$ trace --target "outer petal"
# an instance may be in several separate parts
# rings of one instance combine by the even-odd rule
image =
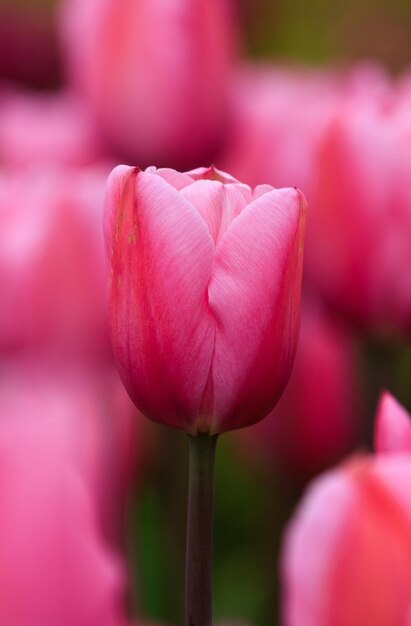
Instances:
[[[307,495],[288,531],[284,556],[285,576],[285,626],[363,626],[370,623],[374,626],[405,625],[409,614],[411,595],[409,580],[411,575],[411,498],[406,487],[411,478],[411,460],[404,455],[393,455],[389,457],[372,457],[353,461],[316,482]]]
[[[266,415],[273,407],[288,380],[295,353],[300,321],[300,293],[302,262],[303,214],[304,198],[297,189],[281,189],[266,193],[246,207],[226,232],[217,248],[212,276],[208,291],[210,308],[216,320],[216,335],[212,374],[214,399],[212,432],[219,432],[252,424]]]
[[[375,450],[380,453],[388,452],[411,452],[411,416],[398,402],[389,392],[384,392],[380,399],[376,417],[375,440]]]
[[[325,620],[328,607],[328,584],[335,548],[345,532],[347,512],[353,505],[355,498],[354,492],[342,473],[333,470],[315,481],[309,489],[286,533],[282,561],[284,594],[283,595],[283,606],[284,626],[332,626]]]
[[[77,416],[71,413],[73,407],[51,384],[46,393],[30,380],[29,400],[22,392],[19,396],[12,394],[4,404],[3,389],[0,410],[0,456],[1,460],[0,501],[0,624],[10,626],[92,626],[119,626],[124,620],[125,571],[119,557],[104,539],[96,508],[96,493],[83,471],[81,455],[70,437]],[[80,439],[82,433],[79,429],[76,434]]]
[[[206,288],[210,275],[214,251],[214,245],[206,225],[193,207],[171,186],[159,176],[120,166],[114,170],[109,180],[106,207],[106,239],[111,259],[110,310],[109,314],[113,347],[123,381],[135,403],[148,416],[167,425],[189,430],[195,417],[199,413],[209,373],[214,344],[214,324],[207,305]]]

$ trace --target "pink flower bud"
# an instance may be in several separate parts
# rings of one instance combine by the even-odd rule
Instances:
[[[269,412],[279,397],[288,379],[294,357],[299,330],[304,198],[296,189],[277,189],[264,185],[252,189],[214,168],[196,170],[186,173],[150,168],[144,172],[120,165],[110,175],[106,197],[105,232],[111,267],[109,318],[113,348],[122,379],[131,397],[142,412],[154,420],[192,433],[203,432],[217,433],[255,423]]]
[[[102,156],[94,131],[91,119],[87,116],[81,104],[72,93],[61,92],[57,94],[29,93],[5,90],[0,95],[0,159],[3,165],[19,167],[34,163],[47,163],[54,168],[58,164],[72,166],[84,166],[96,160]]]
[[[403,455],[389,455],[373,458],[357,459],[315,481],[305,497],[287,531],[284,555],[284,626],[363,626],[368,623],[377,626],[409,626],[411,617],[411,496],[408,488],[411,478],[411,458]]]
[[[102,196],[106,174],[105,170],[64,171],[46,168],[10,174],[0,179],[0,281],[2,288],[0,303],[0,350],[12,352],[21,351],[27,354],[52,354],[65,360],[69,357],[88,356],[108,359],[109,351],[106,323],[105,296],[106,271],[101,220]]]
[[[405,270],[410,261],[411,221],[411,191],[409,183],[411,172],[411,151],[410,94],[396,92],[393,88],[390,96],[352,98],[338,108],[326,134],[319,152],[318,179],[312,197],[312,211],[307,242],[307,273],[326,299],[334,308],[361,326],[375,332],[409,331],[411,327],[411,273]]]
[[[321,71],[313,72],[297,68],[287,68],[249,63],[237,69],[230,84],[233,103],[232,121],[228,129],[227,142],[220,160],[224,168],[251,185],[267,182],[278,187],[296,185],[302,189],[309,200],[317,146],[327,124],[337,95],[333,73]]]
[[[380,447],[391,448],[391,454],[379,454],[353,458],[316,480],[309,489],[286,533],[283,560],[284,588],[284,626],[363,626],[368,623],[377,626],[409,626],[411,621],[411,494],[408,486],[411,479],[411,458],[406,438],[403,409],[388,395],[384,394],[378,411],[377,438]]]
[[[388,392],[384,392],[381,397],[377,411],[376,421],[375,444],[376,451],[380,453],[385,452],[389,453],[402,452],[411,452],[411,417],[404,407]]]
[[[81,626],[126,626],[125,595],[126,587],[125,568],[119,553],[108,541],[102,531],[98,498],[91,475],[94,456],[91,449],[90,427],[95,428],[97,401],[92,402],[90,393],[79,393],[78,385],[70,388],[66,380],[56,385],[52,374],[38,386],[38,370],[34,370],[18,384],[13,376],[0,391],[0,455],[1,477],[0,502],[0,624],[13,626]],[[93,445],[103,447],[103,436],[100,430],[100,440]],[[100,412],[100,428],[105,423]],[[1,382],[5,385],[5,372]]]
[[[263,182],[279,187],[296,185],[303,189],[309,205],[313,186],[316,177],[317,153],[330,122],[341,99],[356,96],[369,97],[384,97],[388,91],[389,81],[381,67],[370,64],[359,64],[344,72],[331,67],[314,70],[296,66],[275,66],[250,62],[236,69],[230,82],[232,102],[231,122],[227,131],[227,140],[219,163],[238,178],[253,186]]]
[[[140,432],[137,432],[138,422],[135,418],[135,408],[126,393],[113,367],[81,367],[78,362],[73,363],[36,359],[8,359],[1,369],[0,400],[0,415],[3,420],[10,414],[15,415],[15,419],[28,419],[40,428],[49,419],[55,420],[59,435],[64,442],[67,453],[92,496],[96,515],[105,537],[118,546],[123,545],[124,517],[127,499],[138,468]],[[40,418],[44,411],[44,419]]]
[[[61,27],[70,76],[73,84],[77,86],[89,107],[102,136],[115,151],[138,163],[171,163],[176,166],[189,165],[209,157],[219,143],[228,119],[228,79],[234,47],[235,21],[230,0],[124,0],[120,3],[116,0],[66,0],[61,11]]]

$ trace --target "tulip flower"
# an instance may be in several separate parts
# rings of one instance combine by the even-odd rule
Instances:
[[[106,173],[104,168],[74,171],[43,167],[5,174],[0,179],[0,280],[2,291],[0,302],[0,349],[1,353],[48,354],[64,359],[82,357],[108,360],[109,348],[106,321],[105,292],[106,274],[103,239],[100,225],[102,198]]]
[[[250,185],[268,183],[279,187],[296,185],[302,189],[309,200],[317,146],[335,104],[337,92],[333,75],[329,72],[315,72],[301,69],[275,67],[248,63],[237,70],[230,84],[233,104],[232,121],[225,146],[218,162],[222,167]]]
[[[375,448],[380,453],[411,452],[411,416],[401,404],[388,392],[384,392],[381,397],[377,411],[375,435]]]
[[[411,172],[411,126],[409,112],[411,101],[410,93],[392,87],[390,97],[350,98],[337,108],[333,120],[324,136],[319,152],[317,180],[311,199],[312,212],[307,240],[307,273],[312,282],[331,306],[359,326],[375,334],[407,333],[411,328],[411,274],[405,270],[410,261],[411,220],[411,195],[409,183]]]
[[[90,417],[87,403],[77,398],[72,402],[73,390],[67,394],[61,393],[61,388],[54,386],[49,375],[49,385],[38,388],[32,378],[14,394],[10,387],[0,389],[0,434],[1,483],[0,496],[0,623],[9,626],[81,626],[126,626],[125,601],[125,568],[119,553],[104,537],[97,508],[97,500],[84,459],[79,452],[85,448],[83,439]],[[76,413],[82,407],[82,413]]]
[[[70,92],[51,94],[27,93],[18,91],[4,90],[0,95],[0,162],[6,166],[20,167],[38,163],[47,163],[54,168],[58,164],[65,166],[85,166],[99,159],[102,155],[91,121],[78,99]]]
[[[411,476],[411,457],[408,451],[355,457],[315,481],[308,491],[286,533],[283,563],[284,585],[284,626],[362,626],[367,623],[376,626],[408,626],[411,622],[411,496],[408,487]],[[384,419],[386,427],[385,436],[393,442],[398,429],[398,417],[385,399],[379,409],[388,412]]]
[[[151,167],[144,171],[126,166],[117,166],[109,178],[105,211],[105,235],[111,270],[109,294],[109,321],[113,349],[122,379],[131,397],[142,412],[155,421],[187,431],[191,435],[190,444],[186,579],[186,625],[209,626],[212,622],[212,517],[215,444],[219,433],[251,424],[264,417],[276,402],[288,380],[295,352],[299,326],[304,200],[297,189],[275,189],[266,184],[253,189],[214,168],[201,168],[185,173]]]
[[[232,105],[231,123],[227,131],[227,140],[217,163],[241,180],[251,185],[266,183],[279,187],[296,185],[303,190],[310,206],[316,175],[317,154],[336,108],[344,97],[383,97],[388,90],[389,81],[382,69],[376,64],[359,64],[344,72],[331,68],[316,70],[304,68],[258,64],[249,62],[236,69],[230,82]]]
[[[221,141],[228,119],[228,78],[235,46],[235,19],[230,0],[178,0],[171,2],[160,0],[130,0],[120,3],[116,0],[66,0],[62,5],[60,16],[63,47],[71,83],[78,89],[90,111],[100,133],[112,150],[135,162],[148,164],[153,163],[192,166],[211,156]]]
[[[105,366],[97,368],[93,365],[93,370],[78,363],[59,362],[36,358],[32,359],[9,359],[3,362],[0,385],[0,409],[1,419],[8,419],[9,414],[16,415],[15,420],[31,419],[34,428],[37,423],[41,429],[43,422],[39,416],[43,413],[56,421],[59,435],[64,441],[67,452],[75,463],[76,471],[92,496],[99,526],[107,539],[118,546],[123,545],[124,514],[131,486],[134,481],[139,457],[139,436],[134,408],[113,368]],[[30,406],[33,414],[31,418]]]
[[[275,189],[267,185],[251,188],[212,168],[195,170],[184,174],[175,171],[149,168],[144,172],[132,167],[118,166],[111,175],[108,184],[105,214],[105,236],[111,267],[109,316],[112,345],[122,379],[131,397],[142,412],[154,420],[195,434],[201,432],[215,434],[255,423],[269,412],[281,394],[291,371],[299,329],[304,198],[296,189]]]

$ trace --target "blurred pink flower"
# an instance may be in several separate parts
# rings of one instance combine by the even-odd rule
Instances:
[[[0,161],[3,165],[20,167],[35,163],[47,163],[53,167],[57,165],[84,166],[102,157],[102,153],[96,137],[91,119],[87,115],[78,99],[71,92],[41,93],[33,93],[11,90],[0,91]]]
[[[189,166],[208,160],[219,143],[228,120],[228,79],[235,46],[235,17],[231,0],[124,0],[120,3],[116,0],[66,0],[62,3],[60,17],[63,46],[72,84],[77,86],[95,119],[99,132],[115,152],[142,165],[153,163],[160,165]]]
[[[356,428],[354,418],[357,406],[357,393],[355,377],[356,365],[356,354],[352,337],[328,316],[310,305],[303,308],[301,330],[294,367],[288,384],[278,404],[265,419],[250,430],[238,433],[239,442],[246,455],[257,462],[271,466],[279,465],[287,472],[287,476],[307,477],[323,470],[352,450],[355,440]]]
[[[106,273],[101,219],[102,205],[106,172],[105,168],[78,171],[43,168],[3,174],[0,178],[0,281],[2,288],[0,303],[0,351],[51,354],[65,360],[70,357],[87,356],[107,359],[109,354],[106,315],[105,293]]]
[[[139,461],[139,449],[138,422],[135,409],[128,397],[113,367],[100,367],[91,369],[78,363],[70,364],[36,358],[32,359],[8,359],[0,369],[0,394],[1,420],[8,420],[9,413],[16,416],[13,420],[19,423],[28,420],[34,429],[38,423],[40,430],[48,419],[54,419],[58,424],[57,428],[78,473],[92,495],[100,526],[106,537],[120,545],[123,540],[122,535],[126,501],[132,484],[135,480]],[[43,406],[45,418],[41,420]]]
[[[313,182],[315,178],[317,153],[324,134],[341,99],[351,96],[371,97],[377,95],[381,97],[389,90],[389,81],[382,68],[373,64],[359,64],[344,71],[333,68],[311,69],[307,67],[280,66],[248,62],[237,69],[230,84],[231,88],[232,110],[226,143],[218,161],[222,168],[233,173],[237,178],[253,186],[262,183],[268,183],[278,187],[298,186],[306,196],[310,208]]]
[[[107,539],[103,530],[95,482],[91,475],[97,468],[94,446],[99,447],[102,454],[103,432],[107,425],[101,412],[97,414],[96,399],[91,391],[58,379],[50,373],[43,381],[39,369],[20,371],[21,378],[3,372],[0,394],[0,468],[0,584],[2,596],[0,604],[0,623],[9,626],[111,626],[126,625],[125,604],[126,578],[124,565],[117,549]],[[100,442],[95,439],[96,419],[100,419]],[[104,488],[111,488],[106,482]]]
[[[202,168],[183,174],[174,170],[150,168],[143,172],[135,168],[120,165],[111,174],[107,187],[105,222],[106,243],[111,267],[109,295],[109,322],[114,353],[126,388],[141,411],[156,421],[193,433],[204,432],[217,433],[255,423],[269,412],[281,394],[287,382],[293,361],[299,332],[304,198],[296,189],[275,189],[265,184],[254,189],[213,168]]]
[[[251,185],[266,183],[279,187],[297,186],[302,189],[309,200],[317,144],[328,121],[337,94],[332,73],[247,63],[237,70],[231,83],[232,113],[226,144],[218,162],[222,168]]]
[[[411,478],[411,458],[409,454],[394,453],[354,458],[315,481],[308,491],[286,533],[283,560],[284,588],[284,626],[363,626],[368,623],[377,626],[410,626],[411,618],[411,494],[408,488]],[[391,421],[391,429],[396,429],[395,420]]]
[[[307,275],[331,305],[369,331],[381,333],[411,330],[411,273],[406,270],[410,262],[411,220],[411,189],[409,183],[411,175],[411,91],[392,86],[391,93],[373,97],[348,97],[336,110],[334,118],[325,135],[319,153],[316,184],[313,192],[307,242]]]
[[[388,392],[384,392],[381,396],[377,411],[376,419],[375,440],[375,448],[380,453],[411,452],[411,416],[401,404]]]

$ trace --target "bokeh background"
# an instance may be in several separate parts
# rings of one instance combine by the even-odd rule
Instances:
[[[0,466],[7,468],[0,482],[0,545],[9,546],[0,557],[0,580],[11,602],[0,610],[0,625],[9,626],[95,625],[127,624],[145,619],[164,624],[183,624],[187,444],[185,435],[150,423],[131,405],[116,374],[107,337],[105,299],[107,275],[103,249],[101,217],[106,176],[116,163],[192,168],[213,163],[252,185],[300,186],[308,198],[306,266],[300,343],[292,379],[278,407],[260,426],[221,436],[217,456],[215,515],[215,620],[232,619],[259,626],[280,624],[281,586],[279,561],[283,531],[309,480],[356,449],[371,449],[373,418],[380,391],[388,387],[406,407],[411,408],[411,257],[411,4],[403,0],[312,0],[233,0],[218,7],[193,0],[187,16],[177,15],[179,2],[84,0],[60,3],[50,0],[0,0]],[[389,220],[399,222],[385,244]],[[378,184],[377,198],[362,191]]]

